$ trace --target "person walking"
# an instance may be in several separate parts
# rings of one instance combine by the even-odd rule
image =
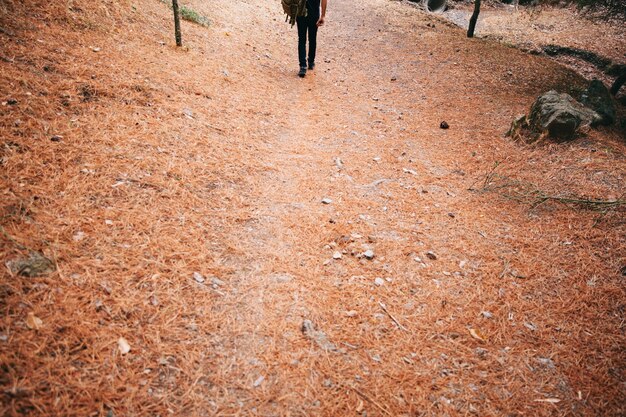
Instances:
[[[317,29],[324,24],[327,2],[327,0],[306,0],[307,16],[299,16],[296,20],[298,32],[298,52],[300,69],[298,75],[300,78],[305,77],[307,69],[307,52],[306,48],[307,32],[309,41],[308,58],[308,69],[313,70],[315,66]],[[321,7],[321,15],[320,12],[320,5]]]

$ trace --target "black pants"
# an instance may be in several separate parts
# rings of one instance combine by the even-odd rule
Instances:
[[[315,62],[317,29],[317,21],[319,20],[319,16],[310,13],[305,17],[298,17],[296,20],[298,32],[298,50],[300,67],[307,67],[306,55],[306,43],[307,31],[308,33],[309,40],[308,63],[310,67]]]

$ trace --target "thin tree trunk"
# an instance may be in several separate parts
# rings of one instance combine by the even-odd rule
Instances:
[[[178,0],[172,0],[172,6],[174,14],[174,15],[175,37],[177,46],[182,46],[182,39],[179,13]]]
[[[474,32],[478,17],[480,12],[480,8],[481,0],[475,0],[475,5],[473,13],[470,19],[467,35],[467,37],[471,38],[474,36]]]

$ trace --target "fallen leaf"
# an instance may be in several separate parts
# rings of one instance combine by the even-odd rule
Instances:
[[[474,338],[480,341],[485,342],[487,342],[486,341],[485,337],[481,334],[479,330],[477,329],[470,328],[469,331],[470,335]]]
[[[29,312],[27,315],[26,323],[29,329],[38,330],[43,326],[43,322],[39,317],[35,316],[33,312]]]
[[[118,347],[121,354],[124,355],[130,352],[131,348],[128,342],[122,337],[121,336],[118,340]]]

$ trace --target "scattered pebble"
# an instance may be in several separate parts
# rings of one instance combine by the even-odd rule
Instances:
[[[261,385],[265,378],[265,376],[261,375],[254,381],[253,386],[255,387],[259,387]]]
[[[374,161],[378,163],[381,162],[382,158],[380,157],[374,157],[373,160]]]
[[[18,104],[18,101],[16,99],[12,98],[6,101],[6,104],[10,105],[14,105]]]
[[[354,310],[350,310],[345,313],[347,317],[352,317],[350,318],[357,316],[358,314],[358,312]]]
[[[483,358],[485,358],[488,352],[488,350],[480,347],[476,347],[474,351],[478,357]]]
[[[433,260],[437,260],[438,257],[437,256],[434,252],[430,251],[429,251],[425,253],[427,254],[426,255],[429,259]]]
[[[445,121],[442,121],[440,124],[440,128],[443,129],[447,129],[449,128],[449,124]]]
[[[491,312],[487,311],[482,311],[481,314],[483,317],[489,319],[493,317],[493,314]]]
[[[363,253],[363,256],[368,259],[373,259],[375,255],[374,254],[373,250],[368,250]]]
[[[205,282],[205,278],[198,272],[194,272],[193,274],[193,278],[196,282],[200,283],[204,283]]]
[[[125,355],[130,352],[131,348],[128,342],[122,337],[121,336],[118,340],[118,348],[121,354],[124,355]]]
[[[337,260],[342,258],[342,256],[341,252],[337,251],[333,253],[333,259]]]
[[[211,283],[213,287],[213,288],[217,288],[224,285],[225,284],[223,281],[216,277],[211,277]]]
[[[377,277],[374,282],[376,286],[380,286],[384,285],[385,281],[382,278],[378,277]]]
[[[530,322],[525,322],[524,325],[526,327],[530,330],[532,331],[536,331],[537,330],[537,326],[534,324]]]
[[[53,142],[60,142],[63,138],[63,136],[59,135],[54,135],[49,139]]]
[[[328,198],[324,198],[320,201],[324,204],[330,204],[332,203],[332,199]]]
[[[113,225],[113,221],[109,219],[106,219],[105,222],[106,225]]]
[[[522,274],[517,270],[515,269],[511,269],[510,272],[509,272],[512,277],[522,279],[526,278],[526,276]]]

